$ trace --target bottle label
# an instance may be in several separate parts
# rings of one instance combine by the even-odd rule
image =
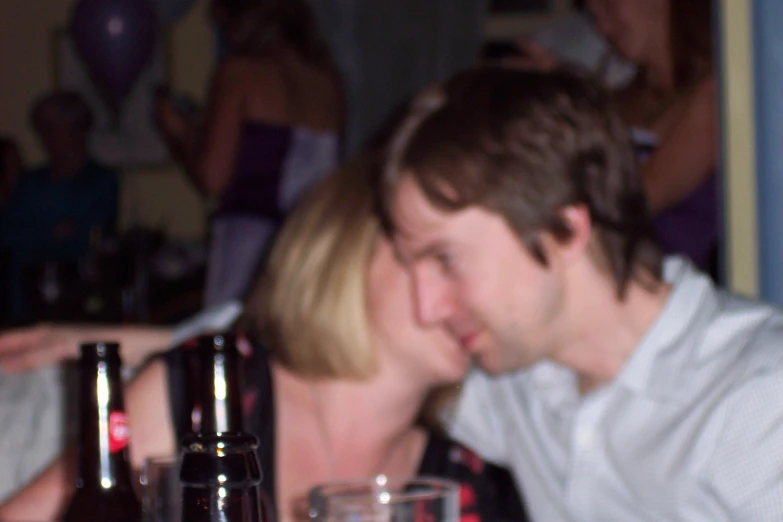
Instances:
[[[110,453],[115,453],[120,451],[127,447],[130,439],[130,429],[125,412],[121,411],[111,411],[109,417],[109,449]]]

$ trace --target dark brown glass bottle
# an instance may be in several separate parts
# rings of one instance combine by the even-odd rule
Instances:
[[[184,438],[180,475],[182,486],[182,522],[270,522],[271,518],[265,513],[261,487],[261,472],[256,453],[258,441],[254,435],[238,433],[191,434]]]
[[[240,357],[236,336],[233,332],[199,336],[198,340],[201,398],[200,396],[201,414],[197,432],[204,434],[223,433],[244,433],[244,426],[241,402]]]
[[[245,433],[241,402],[241,360],[236,335],[230,332],[198,336],[199,395],[200,421],[193,433],[184,438],[180,473],[182,488],[182,522],[271,522],[266,510],[268,506],[260,486],[262,475],[256,452],[259,440],[253,435]]]
[[[78,474],[75,492],[62,518],[63,522],[133,522],[141,520],[141,505],[133,489],[128,458],[129,428],[125,412],[121,376],[121,364],[118,343],[91,343],[81,345],[79,385],[79,423]]]

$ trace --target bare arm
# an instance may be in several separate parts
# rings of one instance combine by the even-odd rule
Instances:
[[[718,157],[717,89],[714,77],[710,77],[697,86],[683,114],[667,134],[657,150],[650,159],[641,169],[651,210],[655,213],[660,212],[684,199],[713,173],[717,167]]]
[[[174,427],[172,423],[169,399],[169,388],[166,364],[160,359],[155,359],[133,380],[126,390],[126,407],[132,432],[132,436],[130,448],[130,458],[132,466],[137,469],[141,468],[146,458],[158,456],[167,456],[174,455],[177,450]]]
[[[131,465],[138,470],[146,458],[154,456],[165,456],[174,454],[176,450],[174,430],[171,419],[168,397],[168,382],[165,364],[160,360],[153,360],[128,386],[125,393],[126,407],[132,432],[130,451]],[[55,520],[58,514],[65,508],[72,491],[75,478],[75,452],[71,450],[64,454],[31,483],[0,507],[0,521]]]
[[[243,105],[241,93],[243,79],[240,65],[229,59],[220,66],[216,72],[210,89],[207,118],[202,136],[193,121],[176,109],[169,99],[163,98],[158,100],[158,115],[159,125],[172,153],[183,165],[185,169],[193,178],[199,190],[208,195],[217,195],[221,193],[231,177],[239,144],[241,123],[243,118]]]
[[[0,368],[7,372],[20,372],[58,363],[64,360],[77,358],[80,343],[93,341],[118,341],[121,345],[121,354],[126,365],[135,369],[154,353],[169,349],[205,332],[228,330],[242,312],[242,304],[235,300],[210,307],[170,328],[150,326],[82,326],[41,324],[37,326],[12,330],[0,333]]]
[[[12,330],[0,334],[0,366],[6,372],[17,372],[57,363],[64,360],[78,358],[80,344],[93,341],[115,341],[120,343],[123,362],[131,368],[136,368],[153,353],[169,348],[172,342],[172,328],[145,326],[129,326],[53,325],[43,324],[32,327]]]

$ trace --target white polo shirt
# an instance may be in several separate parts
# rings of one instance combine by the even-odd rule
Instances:
[[[671,258],[666,261],[665,276],[674,286],[664,310],[613,382],[580,399],[574,372],[550,362],[540,363],[529,370],[495,378],[475,370],[466,382],[451,425],[451,435],[478,451],[483,457],[511,468],[520,486],[532,519],[541,522],[578,521],[592,522],[655,521],[719,522],[724,521],[783,522],[783,314],[776,308],[735,297],[715,289],[710,280],[681,258]]]

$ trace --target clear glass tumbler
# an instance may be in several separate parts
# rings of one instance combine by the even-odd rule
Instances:
[[[314,487],[309,493],[310,511],[310,519],[322,522],[459,522],[459,488],[457,483],[449,480],[429,477],[403,478],[389,478],[382,474],[374,478],[365,480],[329,483]]]

